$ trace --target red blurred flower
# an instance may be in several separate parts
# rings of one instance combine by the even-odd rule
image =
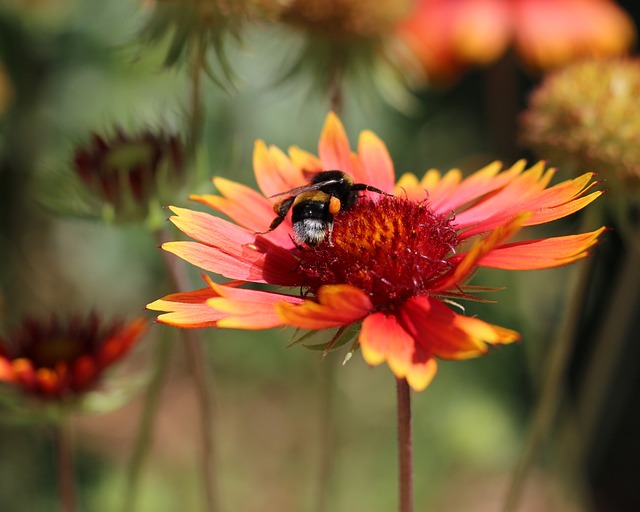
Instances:
[[[178,136],[146,130],[138,134],[128,134],[118,128],[112,136],[108,137],[93,134],[90,144],[76,148],[73,160],[75,171],[84,183],[90,188],[113,210],[112,214],[118,221],[143,219],[147,216],[150,204],[180,185],[185,180],[183,146]]]
[[[79,318],[70,318],[66,322],[54,317],[47,323],[30,319],[24,322],[21,329],[6,339],[0,338],[0,382],[5,382],[13,385],[32,395],[45,399],[69,399],[77,396],[98,384],[103,372],[114,363],[126,355],[139,340],[146,330],[148,323],[144,319],[138,318],[126,324],[118,321],[103,325],[97,315],[93,314],[83,320]]]
[[[351,151],[343,126],[334,114],[328,115],[319,144],[319,158],[294,146],[286,153],[257,141],[254,156],[255,175],[262,193],[226,179],[213,178],[220,194],[191,197],[232,219],[234,223],[202,212],[173,207],[172,223],[196,241],[166,242],[162,248],[205,270],[237,281],[226,285],[210,282],[204,289],[174,294],[149,304],[148,308],[164,312],[157,320],[174,326],[186,328],[215,326],[258,330],[287,325],[310,330],[339,329],[331,343],[340,341],[349,327],[361,325],[358,341],[365,360],[374,366],[386,360],[396,377],[405,378],[415,390],[426,388],[436,372],[435,358],[464,359],[487,353],[489,345],[509,343],[518,339],[518,333],[453,311],[447,304],[449,300],[473,298],[472,293],[483,290],[464,284],[479,266],[518,270],[552,268],[583,258],[603,230],[577,235],[506,243],[524,227],[548,222],[578,211],[599,196],[590,173],[548,188],[553,172],[539,163],[527,170],[522,160],[503,172],[497,161],[464,179],[457,169],[443,175],[432,169],[421,180],[409,173],[394,184],[394,167],[384,144],[369,130],[360,135],[357,154]],[[352,208],[336,215],[332,233],[315,247],[294,244],[290,219],[269,234],[255,234],[266,229],[273,218],[273,195],[304,184],[309,175],[328,169],[340,169],[350,174],[356,182],[369,184],[393,195],[368,194]],[[245,282],[302,288],[302,295],[242,288]]]
[[[466,67],[491,63],[503,54],[511,42],[525,63],[535,69],[545,69],[558,66],[581,57],[619,55],[628,51],[635,37],[635,29],[629,16],[613,2],[606,0],[419,0],[416,9],[400,28],[399,35],[412,49],[431,77],[438,79],[453,78]]]

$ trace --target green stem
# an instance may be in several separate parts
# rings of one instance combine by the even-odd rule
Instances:
[[[160,398],[167,372],[168,363],[173,345],[165,334],[160,340],[156,348],[154,374],[149,384],[144,402],[144,406],[135,444],[134,449],[128,469],[123,512],[136,512],[137,508],[137,501],[140,479],[150,450],[154,425],[157,415]]]
[[[399,468],[399,512],[413,512],[413,461],[411,415],[411,404],[410,389],[406,379],[402,379],[396,378],[397,404],[398,444]]]
[[[330,356],[324,359],[320,368],[319,391],[319,436],[320,460],[319,465],[317,495],[315,506],[316,512],[324,512],[327,508],[329,489],[331,482],[332,468],[335,452],[334,403],[335,379],[335,358]]]
[[[195,150],[201,138],[202,132],[204,115],[202,97],[202,73],[205,57],[206,45],[198,37],[193,52],[193,59],[191,73],[190,110],[189,114],[190,124],[189,129],[190,129],[188,145],[191,155],[195,155]]]
[[[212,385],[208,377],[206,364],[207,358],[202,341],[199,330],[184,329],[180,331],[184,337],[186,354],[197,395],[200,412],[201,439],[202,447],[201,454],[202,474],[207,507],[208,512],[218,510],[217,502],[215,460],[213,436],[214,430],[213,399]],[[162,250],[163,259],[173,286],[176,290],[183,291],[190,289],[188,278],[180,260]],[[161,244],[167,236],[161,231],[156,234]]]
[[[58,482],[59,500],[61,512],[75,512],[76,508],[76,501],[73,471],[73,442],[70,424],[65,420],[56,426],[56,442]]]

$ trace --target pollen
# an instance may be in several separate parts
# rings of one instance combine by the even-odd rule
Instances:
[[[432,283],[452,266],[448,259],[455,251],[458,241],[451,218],[436,214],[431,209],[427,201],[417,202],[398,197],[385,196],[376,201],[366,198],[360,199],[352,208],[335,216],[332,234],[315,247],[300,247],[300,269],[305,276],[303,284],[310,293],[315,293],[321,285],[348,284],[360,288],[369,295],[374,305],[381,309],[390,308],[413,296],[428,294]]]

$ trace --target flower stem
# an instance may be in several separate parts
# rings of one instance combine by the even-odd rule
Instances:
[[[397,401],[398,439],[399,471],[399,512],[413,512],[413,466],[411,414],[411,402],[409,386],[406,379],[396,379]]]
[[[137,508],[137,498],[140,480],[151,444],[153,430],[162,389],[164,384],[171,351],[173,346],[170,339],[165,335],[160,339],[156,349],[154,374],[149,384],[146,395],[141,419],[133,452],[127,473],[127,481],[124,500],[124,512],[135,512]]]
[[[195,149],[200,140],[202,131],[204,116],[202,98],[202,76],[206,47],[201,38],[197,38],[193,52],[193,59],[191,71],[191,81],[189,121],[190,121],[188,146],[192,155],[195,153]]]
[[[335,452],[335,439],[336,435],[334,422],[335,388],[335,357],[327,357],[320,366],[319,393],[319,445],[320,451],[319,460],[317,496],[315,503],[315,512],[322,512],[326,511],[331,482],[332,468]]]
[[[571,355],[573,352],[582,313],[587,299],[594,259],[581,260],[569,288],[567,313],[563,322],[550,345],[551,352],[546,363],[546,371],[542,378],[541,387],[529,429],[521,455],[511,480],[503,506],[503,512],[515,512],[521,499],[529,472],[535,462],[536,456],[548,435],[564,396],[564,380]],[[591,215],[584,215],[582,228],[587,228],[594,221]]]
[[[212,385],[208,376],[205,364],[207,358],[199,331],[186,329],[180,330],[184,337],[186,354],[196,390],[200,411],[200,420],[202,449],[201,454],[202,474],[208,512],[217,510],[216,478],[213,433],[214,429],[213,412],[213,394]],[[180,262],[167,252],[162,251],[164,262],[174,288],[181,291],[189,289],[188,279],[183,267]],[[161,244],[166,237],[161,229],[156,233]]]
[[[76,509],[76,502],[73,469],[73,444],[71,431],[68,421],[62,421],[56,428],[55,436],[57,459],[58,487],[60,508],[61,512],[74,512]]]

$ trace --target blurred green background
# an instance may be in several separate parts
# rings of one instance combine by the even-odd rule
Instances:
[[[136,0],[73,0],[22,2],[5,0],[0,6],[0,62],[13,90],[6,111],[0,116],[0,327],[7,333],[26,315],[96,311],[107,317],[146,314],[144,304],[173,291],[165,276],[156,240],[143,226],[113,225],[56,214],[48,206],[61,197],[54,177],[70,168],[74,147],[94,131],[157,125],[184,132],[189,93],[188,68],[163,68],[164,46],[141,46],[136,39],[147,13]],[[325,379],[333,378],[332,464],[325,497],[327,510],[383,512],[396,507],[395,393],[393,376],[385,365],[370,370],[358,355],[342,367],[340,352],[321,361],[318,353],[288,346],[292,332],[203,331],[215,393],[215,439],[221,511],[312,511],[316,502],[322,445],[327,436],[322,397]],[[474,283],[507,288],[497,294],[498,305],[467,304],[467,313],[522,332],[523,343],[494,349],[488,358],[441,364],[438,376],[427,390],[413,397],[416,511],[498,511],[522,446],[548,349],[565,311],[566,292],[576,267],[528,273],[480,272]],[[496,70],[472,71],[451,87],[415,93],[421,109],[408,117],[380,101],[358,102],[359,91],[346,91],[342,116],[353,146],[361,129],[372,129],[386,142],[398,173],[457,167],[470,172],[497,158],[509,164],[521,156],[534,158],[516,144],[517,114],[538,78],[511,67],[508,96],[496,90]],[[174,197],[171,204],[194,207],[187,199],[188,192],[212,192],[209,176],[221,175],[253,186],[252,151],[256,138],[284,148],[294,144],[316,153],[318,136],[330,104],[303,81],[278,84],[278,75],[289,40],[275,29],[250,26],[241,45],[228,48],[238,87],[225,92],[207,79],[202,86],[206,117],[197,166],[202,180]],[[640,509],[637,429],[640,425],[637,334],[626,334],[624,365],[618,365],[617,380],[607,384],[607,408],[601,411],[595,437],[584,449],[586,462],[578,468],[563,468],[563,437],[550,439],[528,484],[522,511],[576,510],[623,511]],[[177,331],[155,324],[126,368],[148,377],[154,346],[162,336],[175,338],[170,375],[165,385],[150,458],[140,490],[139,511],[202,510],[203,501],[198,461],[200,454],[197,403]],[[103,415],[85,415],[74,420],[80,509],[95,512],[121,510],[126,474],[144,397],[140,392],[125,408]],[[0,420],[0,512],[58,510],[52,435],[47,428],[17,424],[4,413]],[[602,270],[590,304],[590,315],[598,316],[621,251],[616,233],[609,233],[595,253]],[[579,214],[537,230],[536,236],[567,234],[579,230]],[[574,353],[569,383],[575,385],[590,356],[587,341]],[[197,271],[190,269],[195,287],[200,287]]]

